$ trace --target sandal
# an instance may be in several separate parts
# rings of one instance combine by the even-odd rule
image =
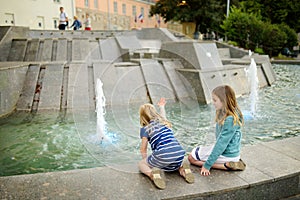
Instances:
[[[194,176],[190,168],[190,167],[189,163],[185,162],[183,162],[183,167],[182,165],[185,175],[184,177],[186,182],[189,183],[194,183],[195,179],[194,181]]]
[[[160,169],[155,167],[153,168],[152,169],[153,181],[155,186],[160,189],[165,189],[166,185],[164,180],[162,178],[160,174]]]
[[[232,162],[232,161],[228,163],[228,164],[227,166],[225,162],[224,164],[225,168],[230,171],[231,170],[237,171],[241,171],[245,170],[246,166],[247,165],[243,162],[244,161],[240,159],[238,162]]]

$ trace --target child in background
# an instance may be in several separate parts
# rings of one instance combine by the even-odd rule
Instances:
[[[142,127],[140,130],[140,136],[142,140],[140,150],[143,159],[139,163],[139,167],[140,171],[149,177],[159,189],[164,189],[166,185],[160,174],[160,170],[169,171],[173,171],[178,170],[181,176],[189,183],[194,183],[194,177],[189,167],[189,163],[184,161],[185,151],[174,136],[173,132],[170,128],[172,124],[166,119],[164,107],[166,102],[164,98],[161,98],[158,104],[160,108],[161,114],[158,113],[155,108],[152,104],[145,104],[140,107],[140,124]],[[148,156],[147,153],[147,147],[149,141],[152,150],[152,154]]]
[[[198,147],[194,148],[188,158],[191,164],[193,164],[202,167],[200,173],[202,175],[206,176],[210,175],[210,170],[211,168],[227,170],[244,170],[246,165],[240,158],[240,150],[242,134],[241,131],[241,127],[243,123],[243,116],[241,110],[239,109],[233,89],[227,85],[223,85],[215,88],[212,92],[212,96],[213,104],[216,110],[216,115],[215,119],[216,123],[216,142],[214,146],[206,147]]]
[[[79,30],[81,27],[81,23],[75,15],[74,17],[74,21],[70,28],[73,27],[73,30]]]
[[[91,30],[91,20],[88,13],[86,13],[86,19],[84,23],[85,27],[85,30]]]

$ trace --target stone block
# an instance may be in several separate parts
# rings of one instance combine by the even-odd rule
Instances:
[[[160,64],[155,60],[141,60],[141,67],[142,71],[148,91],[148,94],[152,101],[154,103],[158,102],[161,97],[165,97],[166,99],[170,99],[175,100],[176,98],[174,92],[174,90],[169,80],[165,71],[161,64]]]
[[[63,65],[57,65],[53,64],[55,65],[46,65],[45,68],[45,74],[42,81],[42,87],[40,95],[39,103],[38,108],[39,112],[41,110],[47,109],[60,110],[62,90],[63,72]]]
[[[25,54],[27,46],[27,39],[13,39],[12,42],[11,47],[9,51],[8,59],[6,60],[11,61],[23,61],[24,59]]]

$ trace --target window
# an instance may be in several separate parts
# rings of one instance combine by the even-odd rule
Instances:
[[[89,0],[85,0],[84,3],[85,1],[85,6],[88,7],[89,5]]]
[[[145,8],[141,7],[141,13],[140,13],[143,17],[144,15],[144,9]]]
[[[5,14],[4,18],[5,24],[10,25],[14,25],[15,21],[14,23],[15,20],[14,19],[14,14],[10,13],[5,13]]]
[[[122,4],[122,11],[123,15],[126,15],[126,4]]]
[[[53,20],[54,24],[54,29],[57,29],[58,28],[58,24],[57,21],[59,20],[55,19]]]
[[[54,3],[60,3],[60,0],[53,0]]]
[[[132,15],[135,16],[137,15],[136,10],[136,6],[134,6],[136,5],[132,6]]]
[[[98,9],[98,0],[94,0],[94,8]]]
[[[118,11],[117,2],[115,0],[113,5],[114,7],[114,13],[118,13]]]

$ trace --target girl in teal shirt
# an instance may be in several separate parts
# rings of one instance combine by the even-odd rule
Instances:
[[[236,99],[235,94],[232,88],[228,85],[224,85],[215,88],[212,92],[212,96],[213,104],[216,110],[216,115],[215,119],[216,123],[216,142],[214,146],[208,147],[198,147],[194,148],[188,158],[190,163],[201,167],[201,171],[200,174],[205,176],[210,175],[210,169],[213,168],[227,170],[244,170],[246,165],[240,158],[240,150],[242,134],[241,131],[241,127],[243,123],[243,117],[242,113],[239,108]]]

